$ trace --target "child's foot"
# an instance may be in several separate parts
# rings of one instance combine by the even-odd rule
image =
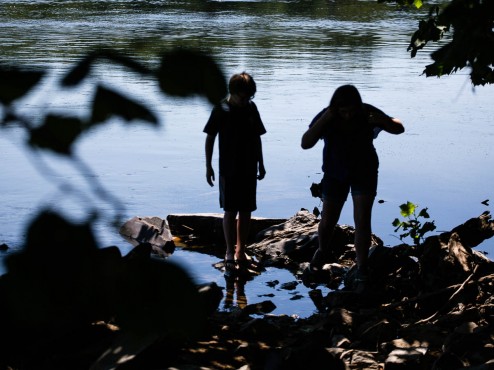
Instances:
[[[235,260],[233,259],[225,259],[224,262],[224,276],[227,278],[232,277],[236,274],[237,268],[237,264]]]
[[[369,273],[367,268],[363,267],[364,268],[358,268],[355,274],[354,282],[353,287],[354,292],[357,293],[361,294],[365,292],[366,291],[368,287],[369,277]]]
[[[336,260],[333,255],[332,251],[327,249],[322,251],[319,247],[314,254],[310,263],[310,266],[314,269],[320,270],[325,263],[329,263],[334,261]]]

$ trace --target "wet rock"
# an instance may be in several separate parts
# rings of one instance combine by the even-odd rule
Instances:
[[[296,281],[290,281],[292,282],[288,282],[281,284],[280,288],[286,290],[292,290],[296,289],[299,283]]]
[[[196,214],[171,214],[167,216],[167,221],[173,235],[189,239],[193,239],[199,242],[218,244],[223,251],[224,245],[223,222],[223,214],[217,213],[200,213]],[[277,224],[283,223],[287,219],[275,219],[256,217],[252,217],[249,230],[248,242],[251,243],[256,240],[256,234],[260,231]]]
[[[259,303],[247,305],[242,311],[242,314],[248,316],[246,315],[259,314],[257,315],[265,314],[269,313],[276,309],[276,306],[272,301],[268,300],[269,301],[264,301]]]
[[[158,217],[140,217],[136,216],[125,222],[120,228],[119,233],[134,246],[144,243],[149,243],[152,247],[153,253],[161,257],[167,257],[175,250],[175,245],[173,241],[173,237],[166,221]]]
[[[0,251],[7,251],[9,248],[7,244],[3,243],[1,244],[0,245]]]
[[[309,262],[318,246],[318,239],[317,230],[319,221],[315,215],[304,209],[303,209],[285,222],[270,227],[258,233],[257,236],[258,242],[248,246],[248,250],[259,258],[264,265],[269,266],[274,266],[287,268],[293,271],[298,269],[300,263]],[[354,235],[354,229],[347,225],[337,225],[332,242],[333,251],[336,256],[341,256],[347,250],[347,246],[353,243]],[[379,238],[373,236],[373,245],[383,244]]]

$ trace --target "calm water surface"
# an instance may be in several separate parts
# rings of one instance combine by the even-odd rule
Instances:
[[[92,96],[92,84],[88,83],[76,90],[58,91],[56,80],[87,52],[101,45],[115,48],[146,63],[153,64],[161,51],[177,46],[193,46],[214,55],[227,75],[244,70],[253,74],[259,87],[255,99],[268,132],[263,138],[267,177],[259,183],[257,216],[287,218],[302,208],[311,209],[321,204],[309,192],[310,184],[321,179],[321,144],[306,152],[299,148],[300,138],[314,115],[327,104],[334,89],[342,84],[351,83],[359,87],[364,100],[403,120],[407,133],[397,136],[382,133],[375,142],[381,162],[378,199],[386,201],[375,205],[373,223],[374,232],[390,246],[399,243],[391,223],[399,214],[398,206],[408,200],[428,208],[440,231],[447,230],[491,208],[480,203],[486,199],[494,199],[493,182],[494,90],[490,86],[472,89],[465,72],[439,79],[420,76],[425,65],[429,63],[428,50],[411,59],[406,51],[410,35],[419,17],[428,11],[412,12],[370,1],[216,1],[5,1],[0,2],[0,48],[3,62],[49,69],[50,73],[41,87],[19,105],[18,110],[34,118],[39,112],[73,110],[84,116]],[[118,120],[85,136],[78,144],[76,152],[94,171],[80,173],[62,159],[54,156],[32,156],[23,149],[24,136],[19,128],[2,129],[0,142],[2,211],[0,215],[0,241],[16,249],[22,245],[24,224],[42,206],[56,207],[78,219],[96,207],[110,217],[114,212],[113,206],[95,197],[87,186],[86,178],[97,179],[125,205],[125,216],[165,216],[174,213],[219,212],[217,187],[210,188],[205,181],[203,128],[212,107],[202,98],[174,99],[162,96],[153,82],[117,67],[101,64],[93,74],[93,81],[102,80],[108,85],[146,100],[163,122],[158,130],[141,124],[126,125]],[[248,303],[260,301],[272,289],[276,290],[277,313],[308,315],[314,310],[302,286],[293,291],[266,287],[270,280],[289,281],[295,278],[284,271],[270,270],[244,287]],[[197,280],[225,283],[220,273],[210,267],[217,257],[178,252],[172,258],[189,267]],[[102,222],[96,229],[102,245],[119,245],[125,254],[129,248],[114,229]],[[341,223],[353,224],[350,201],[342,212]],[[81,190],[70,194],[60,190],[68,184]],[[479,249],[493,251],[492,241],[487,241]],[[48,165],[53,171],[40,173],[41,164]],[[292,300],[298,293],[304,298]]]

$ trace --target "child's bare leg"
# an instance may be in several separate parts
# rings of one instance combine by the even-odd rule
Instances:
[[[245,246],[246,248],[248,238],[251,216],[251,212],[244,212],[240,211],[238,216],[237,227],[237,244],[235,252],[235,258],[238,260],[242,260],[246,259]]]
[[[237,212],[231,211],[225,211],[223,219],[223,229],[225,238],[226,246],[226,251],[225,260],[233,260],[235,256],[235,251],[236,229],[237,224],[236,220]]]
[[[330,243],[334,233],[334,230],[339,219],[345,200],[345,199],[334,200],[324,200],[322,213],[320,222],[318,226],[318,235],[319,247],[315,254],[311,263],[316,267],[321,267],[320,264],[324,262],[319,259],[328,254],[330,247]]]
[[[369,250],[371,243],[371,218],[374,196],[366,195],[357,195],[353,196],[354,210],[355,234],[355,245],[357,264],[358,268],[364,268],[367,264]]]

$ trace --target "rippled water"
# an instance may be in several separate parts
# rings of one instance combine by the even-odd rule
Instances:
[[[399,214],[398,206],[408,200],[427,208],[440,230],[448,230],[489,208],[480,202],[493,198],[492,144],[494,137],[493,87],[479,87],[472,91],[465,72],[439,79],[420,76],[429,59],[427,49],[412,60],[405,49],[419,16],[427,11],[414,12],[371,1],[151,1],[70,1],[1,1],[0,6],[0,49],[3,62],[46,68],[51,71],[43,86],[19,107],[25,114],[34,116],[42,110],[74,110],[85,115],[93,85],[86,84],[76,91],[60,92],[53,82],[86,53],[99,46],[109,46],[146,63],[153,64],[162,50],[184,45],[198,48],[212,54],[221,64],[226,75],[245,70],[253,74],[259,87],[255,99],[268,132],[263,138],[267,177],[259,184],[257,217],[289,217],[303,207],[310,209],[321,204],[310,196],[309,186],[321,178],[321,144],[308,151],[300,150],[300,138],[313,116],[326,105],[334,89],[342,84],[353,83],[359,88],[365,101],[377,106],[389,114],[401,118],[407,131],[399,136],[381,134],[375,142],[381,162],[378,198],[386,202],[375,204],[373,231],[390,246],[399,243],[391,223]],[[2,212],[0,216],[0,242],[17,249],[22,243],[24,222],[41,206],[54,204],[78,218],[96,206],[111,216],[112,206],[94,198],[88,190],[84,176],[94,176],[125,204],[127,216],[165,216],[171,213],[219,212],[217,188],[210,188],[205,181],[203,128],[212,107],[202,98],[177,99],[161,96],[153,82],[140,76],[127,74],[126,70],[101,64],[93,75],[107,84],[146,99],[162,120],[161,129],[154,129],[141,124],[125,125],[117,121],[86,136],[77,146],[77,152],[92,168],[94,174],[80,174],[59,158],[48,156],[43,159],[54,169],[53,173],[43,175],[35,168],[40,166],[39,158],[31,156],[22,148],[23,134],[17,127],[2,129],[0,138]],[[210,267],[218,258],[181,252],[172,257],[191,267],[198,280],[224,282],[221,275]],[[313,311],[303,287],[299,292],[306,297],[292,302],[294,292],[279,290],[275,302],[279,307],[276,312],[305,315]],[[284,271],[271,270],[262,277],[248,283],[245,290],[249,302],[259,301],[266,290],[265,279],[291,280]],[[97,229],[102,245],[117,244],[125,251],[129,248],[114,230],[102,223]],[[58,189],[66,182],[84,190],[84,199],[80,193],[65,194]],[[340,222],[352,224],[351,203],[345,207]],[[489,240],[480,247],[486,250],[493,250]]]

